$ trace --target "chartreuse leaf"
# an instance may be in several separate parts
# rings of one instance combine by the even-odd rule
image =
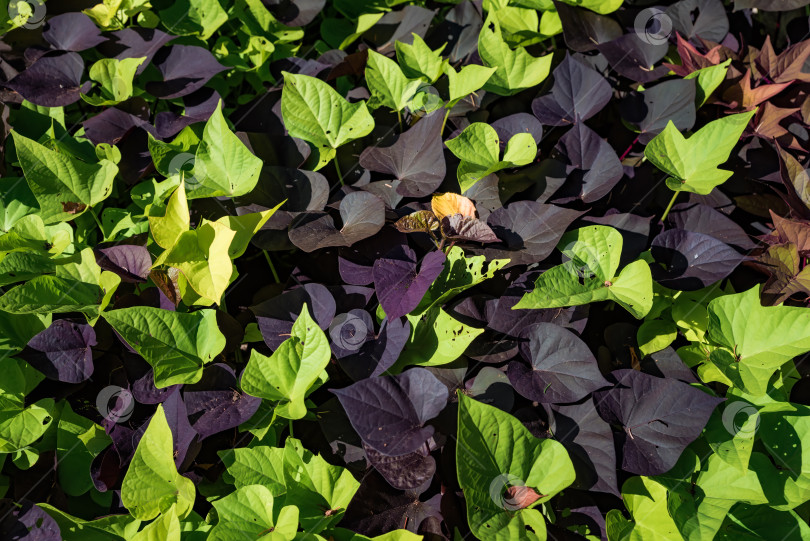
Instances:
[[[519,133],[512,136],[508,143],[502,160],[499,159],[500,153],[500,143],[496,130],[486,123],[477,122],[469,125],[456,137],[445,142],[447,146],[461,161],[458,167],[457,175],[462,193],[472,187],[475,183],[489,174],[508,167],[515,167],[525,165],[532,162],[537,154],[537,147],[532,135],[528,133]]]
[[[627,480],[622,487],[622,498],[633,519],[628,521],[619,510],[615,509],[609,511],[606,516],[606,528],[609,539],[617,541],[647,541],[652,539],[670,541],[682,541],[683,539],[667,508],[667,490],[663,485],[648,477],[636,476]]]
[[[206,221],[194,230],[183,232],[175,241],[173,246],[160,254],[154,263],[153,267],[164,265],[175,267],[182,272],[188,283],[200,296],[219,302],[228,286],[235,270],[229,254],[229,249],[237,233],[221,223]]]
[[[497,408],[477,401],[459,391],[458,436],[456,447],[456,460],[459,483],[464,492],[468,523],[473,534],[480,539],[501,540],[523,539],[546,540],[545,520],[539,511],[529,507],[545,502],[572,483],[575,478],[574,467],[564,447],[554,439],[537,439],[517,419]],[[531,497],[522,499],[506,492],[513,487],[523,487]]]
[[[105,159],[95,163],[86,163],[63,153],[52,150],[12,130],[12,135],[20,164],[29,186],[40,206],[40,215],[46,224],[71,220],[105,199],[111,194],[113,181],[118,171],[117,164]]]
[[[34,336],[51,324],[52,317],[50,313],[42,314],[12,314],[5,311],[0,311],[0,356],[7,356],[15,354],[21,351]]]
[[[39,214],[31,214],[21,218],[4,234],[0,236],[0,252],[25,252],[29,255],[33,252],[44,255],[55,256],[60,254],[72,243],[72,228],[67,224],[60,223],[46,226]]]
[[[682,135],[670,120],[664,130],[649,142],[645,149],[645,157],[652,163],[670,176],[666,181],[667,186],[674,191],[685,191],[706,195],[715,187],[725,182],[734,173],[717,167],[728,160],[730,154],[751,118],[756,113],[756,109],[749,112],[725,116],[707,124],[687,139]]]
[[[705,429],[704,434],[707,442],[718,457],[742,472],[747,471],[754,444],[756,433],[760,422],[758,410],[759,408],[743,400],[729,400],[713,413]]]
[[[305,304],[300,314],[293,325],[290,338],[284,341],[269,358],[254,349],[242,376],[241,384],[244,391],[251,395],[279,402],[276,411],[276,415],[290,419],[300,419],[306,415],[307,409],[304,400],[328,364],[331,353],[330,346],[324,333],[310,315]]]
[[[405,76],[411,78],[422,78],[426,83],[433,84],[442,75],[444,62],[441,54],[447,43],[441,45],[438,49],[432,50],[417,33],[412,33],[413,39],[411,45],[396,40],[395,45],[397,60]]]
[[[253,154],[230,129],[222,113],[222,103],[221,100],[205,125],[202,138],[197,147],[193,167],[193,176],[188,180],[186,189],[188,199],[225,196],[232,197],[247,194],[257,185],[262,166],[262,160]]]
[[[479,90],[483,87],[496,71],[496,67],[488,67],[472,64],[463,67],[458,72],[448,63],[444,63],[444,72],[448,77],[448,84],[449,100],[445,108],[451,108],[462,99],[470,94]]]
[[[360,484],[347,469],[329,464],[322,456],[316,455],[305,449],[300,441],[293,438],[288,438],[284,450],[284,475],[287,491],[284,503],[298,507],[302,527],[308,532],[317,533],[339,522]]]
[[[465,257],[463,249],[454,245],[447,254],[443,271],[430,287],[412,314],[418,315],[437,305],[441,305],[463,291],[493,277],[496,272],[508,263],[509,259],[494,259],[487,262],[485,255]]]
[[[132,537],[132,541],[181,541],[181,525],[175,510],[176,506],[172,505],[169,510],[162,514],[134,536]]]
[[[46,503],[36,504],[46,511],[56,522],[60,529],[60,533],[65,540],[103,541],[119,541],[134,538],[142,522],[127,514],[112,515],[89,521],[71,515]]]
[[[671,344],[677,338],[677,327],[672,321],[654,320],[646,320],[640,326],[637,333],[637,341],[642,355],[647,355],[662,350]]]
[[[810,499],[810,453],[805,449],[810,438],[810,408],[803,405],[784,402],[766,406],[760,410],[760,426],[757,433],[778,469],[762,472],[770,475],[769,480],[777,481],[782,501],[769,492],[770,506],[785,510],[792,509]]]
[[[0,298],[0,310],[16,314],[38,314],[76,312],[83,312],[92,324],[107,304],[120,281],[120,277],[108,271],[102,271],[96,262],[91,248],[86,248],[72,257],[68,261],[55,267],[55,275],[39,276],[13,288]]]
[[[333,528],[328,531],[331,540],[338,541],[422,541],[424,536],[402,529],[393,530],[383,534],[374,537],[370,537],[342,528]]]
[[[810,540],[810,525],[795,511],[780,511],[765,505],[754,506],[739,504],[732,509],[726,517],[721,529],[715,539],[717,541],[750,541],[766,539],[776,539],[796,541],[805,541]]]
[[[235,234],[228,248],[228,254],[231,259],[235,259],[243,255],[252,237],[284,203],[283,201],[271,209],[259,212],[244,214],[240,216],[227,215],[215,221],[225,226],[232,230]]]
[[[146,57],[128,58],[123,59],[105,58],[94,63],[89,70],[89,77],[99,84],[100,95],[81,94],[82,99],[94,106],[104,106],[115,105],[130,98],[133,93],[133,80],[138,66],[145,61]]]
[[[547,77],[550,71],[552,55],[548,54],[538,58],[532,56],[522,47],[518,47],[514,50],[504,41],[497,18],[490,14],[480,32],[478,42],[478,52],[485,66],[496,67],[496,71],[488,80],[484,86],[484,90],[500,95],[507,96],[537,85]]]
[[[6,357],[0,360],[0,371],[3,375],[0,385],[0,453],[12,453],[26,448],[40,438],[50,426],[53,420],[54,410],[54,400],[49,398],[42,399],[26,407],[26,396],[43,377],[28,364],[14,358]]]
[[[281,109],[285,126],[291,136],[310,142],[318,156],[316,170],[327,164],[336,154],[336,149],[349,141],[363,137],[371,132],[374,127],[374,119],[369,113],[365,102],[350,103],[326,83],[314,77],[283,72],[285,82],[282,94]]]
[[[78,496],[85,493],[94,486],[90,475],[90,467],[93,459],[111,443],[111,439],[106,433],[103,428],[89,419],[73,412],[69,403],[65,402],[62,408],[57,427],[56,448],[58,463],[57,471],[60,485],[63,491],[70,496]]]
[[[423,83],[420,79],[408,79],[396,62],[369,49],[365,72],[365,76],[372,98],[369,102],[369,106],[373,108],[382,105],[398,112],[403,110]]]
[[[708,337],[723,348],[712,352],[711,361],[724,374],[733,381],[737,382],[742,390],[756,396],[764,395],[769,381],[779,367],[796,357],[810,351],[810,320],[803,308],[782,305],[762,307],[759,298],[759,287],[755,286],[747,291],[732,295],[726,295],[713,299],[708,306]]]
[[[704,105],[716,88],[722,83],[725,78],[731,59],[727,60],[719,64],[700,69],[686,75],[683,79],[691,79],[696,78],[696,107]]]
[[[190,513],[195,499],[195,487],[193,482],[179,474],[175,466],[172,435],[161,403],[159,404],[144,433],[139,442],[122,483],[121,490],[121,502],[129,510],[131,515],[140,520],[150,520],[172,508],[181,519]]]
[[[269,489],[260,485],[250,485],[238,489],[230,495],[213,502],[218,522],[212,529],[207,539],[211,541],[238,541],[246,538],[255,539],[265,539],[269,541],[290,541],[295,538],[298,528],[298,509],[294,506],[290,505],[274,509],[274,498]]]
[[[537,278],[534,290],[524,295],[512,309],[550,308],[580,305],[605,300],[613,300],[629,311],[637,319],[644,317],[652,307],[653,297],[651,272],[647,263],[641,259],[629,264],[617,274],[623,242],[622,235],[612,227],[597,225],[583,228],[563,234],[558,247],[569,260],[546,271]]]
[[[185,183],[181,180],[179,185],[169,198],[164,211],[154,206],[150,207],[149,226],[155,242],[162,248],[169,249],[176,243],[178,238],[190,228],[190,220],[188,203],[185,188]],[[152,215],[153,211],[157,215]]]
[[[195,383],[201,378],[203,365],[211,361],[224,349],[226,341],[217,324],[215,310],[199,310],[192,313],[181,313],[157,308],[142,306],[136,306],[104,312],[103,316],[118,334],[148,362],[154,370],[155,385],[159,388],[181,383]]]
[[[338,522],[360,485],[347,469],[328,464],[322,457],[305,449],[299,440],[288,438],[284,448],[258,446],[219,452],[227,469],[225,479],[240,488],[252,485],[261,485],[267,488],[277,500],[283,499],[284,504],[295,505],[299,509],[301,525],[310,533],[317,533]]]
[[[204,40],[210,38],[220,26],[228,21],[228,15],[217,0],[180,0],[167,4],[168,8],[159,10],[160,21],[175,35],[188,35],[197,34]]]
[[[402,351],[395,365],[390,370],[391,374],[401,372],[404,368],[411,365],[424,366],[440,366],[451,362],[460,357],[469,345],[484,330],[469,326],[455,319],[438,306],[434,306],[420,315],[406,315],[411,326],[411,336]]]

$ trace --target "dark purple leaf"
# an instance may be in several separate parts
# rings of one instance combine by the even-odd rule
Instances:
[[[489,215],[487,222],[503,245],[487,247],[484,251],[488,259],[501,258],[511,258],[510,265],[527,264],[541,261],[551,254],[568,226],[583,213],[554,205],[528,201],[517,201],[494,211]]]
[[[91,326],[63,319],[54,321],[52,325],[36,335],[29,341],[28,346],[32,351],[24,356],[25,360],[50,379],[67,383],[79,383],[88,379],[92,374],[94,370],[91,347],[97,345],[95,330]]]
[[[485,243],[489,243],[498,242],[498,238],[489,226],[484,222],[475,218],[466,217],[461,214],[454,214],[456,215],[443,217],[441,221],[441,227],[442,235],[448,240],[455,240]]]
[[[671,346],[668,346],[664,349],[653,353],[641,360],[641,370],[646,373],[665,378],[677,379],[689,383],[699,383],[693,372],[682,360]]]
[[[595,50],[598,44],[604,43],[620,37],[622,33],[621,27],[614,20],[607,16],[597,14],[587,9],[578,8],[559,1],[553,1],[562,24],[564,38],[568,47],[578,52],[584,52]]]
[[[399,529],[406,529],[415,533],[423,522],[432,517],[441,520],[442,516],[440,509],[441,495],[437,494],[428,500],[423,502],[416,493],[396,490],[377,472],[373,471],[364,476],[360,486],[348,506],[340,526],[366,536],[377,536]]]
[[[368,339],[357,351],[338,359],[338,363],[347,375],[356,381],[367,378],[383,375],[388,369],[394,365],[410,336],[410,324],[407,320],[400,318],[390,321],[386,318],[382,323],[378,336]]]
[[[345,313],[338,314],[331,323],[328,332],[331,350],[337,359],[342,359],[358,351],[369,340],[374,338],[374,323],[371,316],[366,310],[355,308]]]
[[[144,119],[115,107],[110,107],[82,122],[85,129],[85,136],[95,145],[102,143],[117,145],[135,128],[141,128],[157,136],[155,129]]]
[[[258,410],[262,400],[239,391],[240,387],[233,369],[224,364],[217,363],[205,368],[202,379],[197,384],[184,386],[183,398],[194,429],[199,435],[201,440],[220,432],[234,428],[251,418]]]
[[[663,231],[652,242],[651,253],[657,264],[651,265],[653,279],[665,287],[681,290],[696,290],[710,285],[727,277],[745,258],[735,250],[721,241],[708,235],[677,229]]]
[[[182,465],[186,457],[187,452],[193,441],[197,437],[197,433],[192,427],[188,419],[187,408],[178,389],[163,402],[165,417],[172,433],[172,437],[174,453],[175,463],[178,468]]]
[[[365,444],[387,456],[399,456],[410,453],[422,446],[435,433],[432,426],[424,426],[428,420],[438,415],[446,405],[448,398],[447,388],[432,374],[423,368],[413,368],[399,375],[375,377],[359,381],[346,388],[333,390],[347,414],[352,425]]]
[[[441,135],[442,122],[444,117],[443,110],[439,110],[423,118],[400,136],[393,145],[384,148],[374,147],[367,148],[360,154],[359,161],[360,165],[368,170],[391,175],[402,182],[395,189],[401,195],[407,197],[421,197],[429,195],[436,191],[443,181],[446,172]]]
[[[251,311],[256,315],[257,323],[265,342],[270,349],[275,350],[282,342],[288,338],[294,322],[300,313],[305,303],[309,312],[322,329],[328,328],[334,318],[336,309],[335,300],[327,288],[323,285],[312,283],[285,292],[278,296],[251,307]]]
[[[364,450],[369,461],[385,480],[394,488],[400,490],[415,490],[423,486],[430,481],[436,470],[436,463],[433,457],[425,453],[424,447],[409,454],[393,457],[384,455],[364,444]]]
[[[554,201],[564,203],[579,198],[585,203],[591,203],[604,197],[620,181],[624,174],[622,166],[613,148],[595,132],[582,123],[576,123],[558,142],[555,148],[564,157],[560,160],[565,164],[568,177],[564,186],[555,193]]]
[[[17,501],[3,498],[0,502],[0,538],[11,541],[62,541],[61,530],[55,520],[41,508],[26,499]]]
[[[720,0],[680,0],[666,9],[664,13],[671,21],[673,29],[697,45],[702,44],[698,38],[720,43],[729,32],[729,22],[725,8]]]
[[[154,81],[146,83],[146,91],[157,97],[167,99],[180,97],[190,94],[205,85],[212,77],[228,68],[220,64],[208,50],[202,47],[183,45],[174,45],[160,50],[155,54],[153,63],[159,70],[163,77],[163,81]]]
[[[147,404],[156,404],[164,402],[173,392],[183,385],[177,384],[162,388],[156,388],[154,380],[154,372],[151,366],[135,354],[128,352],[124,354],[124,364],[130,384],[130,389],[133,397],[138,403]]]
[[[492,212],[503,207],[500,195],[499,184],[499,177],[494,173],[479,180],[470,188],[465,191],[462,195],[474,201],[478,215],[480,220],[486,221]]]
[[[600,416],[611,425],[620,425],[622,432],[616,435],[622,450],[622,468],[631,473],[642,475],[657,475],[665,473],[674,466],[684,449],[700,435],[715,407],[724,400],[687,384],[673,379],[663,379],[634,370],[622,369],[611,373],[617,382],[614,388],[594,393],[594,400]]]
[[[510,362],[507,376],[517,392],[530,400],[542,403],[568,403],[578,401],[597,389],[610,385],[601,374],[595,358],[585,343],[569,330],[551,323],[537,323],[523,330],[521,334],[522,342],[520,348],[521,355],[531,366],[518,361]]]
[[[406,245],[402,245],[389,252],[386,257],[375,261],[372,271],[376,295],[389,320],[394,320],[403,316],[415,309],[430,286],[444,269],[445,254],[438,250],[430,252],[423,258],[418,273],[416,254]]]
[[[350,248],[341,248],[338,262],[341,279],[348,284],[361,286],[371,284],[373,280],[373,266],[375,261],[383,257],[390,251],[392,246],[407,244],[406,236],[392,228],[384,228],[377,234],[356,244]]]
[[[609,42],[599,44],[597,48],[607,59],[613,69],[623,76],[634,81],[645,83],[661,78],[670,71],[666,66],[653,67],[664,57],[668,49],[668,43],[649,43],[634,33],[628,33]]]
[[[543,132],[542,125],[534,116],[528,113],[516,113],[511,115],[501,118],[491,123],[491,127],[494,128],[498,136],[501,152],[504,151],[509,140],[515,135],[519,133],[530,133],[538,146],[542,139]]]
[[[95,249],[97,263],[104,270],[113,272],[121,277],[122,281],[130,283],[143,283],[147,281],[152,264],[152,260],[146,246],[122,244],[106,248]]]
[[[319,15],[323,9],[325,4],[325,0],[267,0],[264,4],[281,22],[288,26],[294,27],[307,25]]]
[[[52,17],[46,23],[43,29],[42,37],[56,49],[67,51],[82,51],[93,48],[107,40],[107,38],[103,37],[100,30],[86,14],[79,12],[69,12]]]
[[[693,127],[696,117],[695,99],[696,85],[694,79],[675,79],[660,83],[642,92],[633,94],[620,103],[620,111],[623,118],[638,128],[639,132],[638,140],[642,144],[646,144],[665,128],[670,120],[681,131],[689,130]]]
[[[613,434],[609,425],[597,413],[591,398],[581,404],[560,406],[554,405],[549,407],[551,423],[550,428],[554,438],[565,446],[571,457],[577,474],[574,488],[610,493],[619,496],[616,471],[616,457]]]
[[[432,10],[416,5],[407,5],[399,11],[391,11],[387,13],[375,24],[374,29],[380,29],[392,25],[397,25],[391,36],[381,45],[376,50],[382,54],[391,54],[394,50],[394,45],[395,41],[400,41],[404,43],[411,44],[413,40],[412,35],[415,33],[423,38],[432,20],[436,14],[436,10]]]
[[[4,85],[13,90],[35,105],[46,107],[59,107],[69,105],[79,100],[81,92],[86,92],[91,86],[89,81],[82,85],[81,80],[84,69],[84,62],[79,54],[74,52],[52,52],[43,56]]]
[[[143,72],[161,47],[176,37],[156,29],[145,28],[137,26],[116,31],[112,33],[116,42],[105,44],[104,49],[110,49],[110,56],[120,60],[128,58],[137,58],[146,57],[145,61],[138,66],[135,73],[139,74]]]
[[[668,216],[676,228],[692,232],[705,234],[713,237],[727,244],[732,245],[744,250],[751,250],[757,245],[751,238],[738,224],[724,214],[707,205],[688,203],[682,203],[673,206]]]
[[[289,238],[295,245],[306,252],[310,252],[322,248],[334,246],[350,246],[375,234],[383,227],[385,220],[385,205],[381,199],[372,194],[363,191],[350,193],[344,197],[340,204],[340,212],[342,223],[342,228],[338,230],[334,225],[334,221],[330,215],[325,213],[310,213],[299,216],[298,223],[294,223],[289,232]]]
[[[581,122],[591,117],[601,110],[611,100],[612,92],[610,85],[598,72],[567,54],[565,58],[553,72],[554,82],[551,93],[536,99],[532,102],[532,111],[542,124],[553,126],[563,126]]]

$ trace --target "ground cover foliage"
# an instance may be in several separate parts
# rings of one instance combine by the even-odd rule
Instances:
[[[807,0],[681,0],[664,5],[616,0],[122,0],[51,2],[10,0],[1,11],[0,86],[0,438],[0,538],[20,540],[414,540],[419,539],[810,540],[810,320],[810,134],[810,12]]]

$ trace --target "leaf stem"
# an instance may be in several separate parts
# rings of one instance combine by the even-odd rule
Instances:
[[[620,162],[624,160],[625,158],[629,153],[633,147],[638,141],[640,136],[636,136],[636,137],[622,154],[619,159]]]
[[[446,108],[446,110],[443,121],[440,133],[440,135],[443,135],[444,129],[449,116],[450,110],[449,108]]]
[[[272,273],[275,281],[277,283],[281,283],[279,277],[279,276],[271,259],[267,251],[263,249],[263,253]]]
[[[397,110],[397,114],[400,131],[401,134],[403,130],[403,124],[401,112],[400,110]]]
[[[291,418],[289,421],[289,437],[294,438],[293,426],[293,422]]]
[[[663,223],[665,219],[669,213],[677,197],[680,192],[679,191],[675,191],[661,218],[659,222],[659,223]]]
[[[337,156],[333,159],[335,166],[335,167],[341,186],[345,186],[343,178],[339,165]]]

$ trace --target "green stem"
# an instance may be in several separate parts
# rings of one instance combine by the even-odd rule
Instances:
[[[446,109],[446,110],[441,129],[440,134],[441,135],[443,135],[444,130],[448,117],[449,117],[450,109]]]
[[[293,422],[291,418],[289,421],[289,437],[294,438],[293,426]]]
[[[673,195],[662,216],[659,222],[659,223],[663,223],[663,222],[667,216],[671,209],[677,197],[680,192],[676,191]]]
[[[105,238],[105,236],[101,221],[100,220],[96,214],[95,210],[91,207],[90,212],[96,223],[102,236],[102,238]]]
[[[273,275],[274,279],[276,283],[281,283],[279,277],[279,276],[269,255],[267,251],[263,250],[264,255],[267,262]]]
[[[401,112],[400,110],[397,110],[397,114],[400,131],[401,133],[403,130],[403,124]]]
[[[343,178],[339,165],[337,156],[336,155],[334,159],[333,159],[335,166],[336,171],[340,182],[341,186],[345,185],[344,182]]]

